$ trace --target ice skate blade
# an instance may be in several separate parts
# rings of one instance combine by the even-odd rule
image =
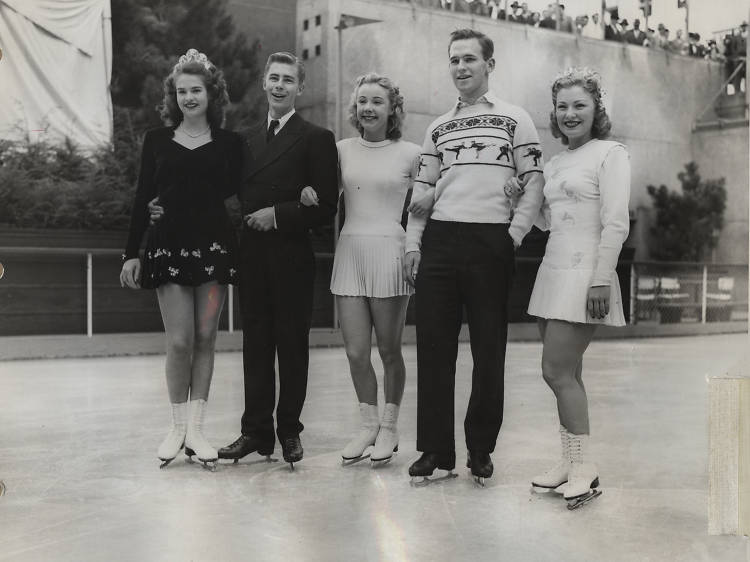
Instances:
[[[592,500],[602,494],[602,491],[593,489],[588,492],[588,493],[578,497],[567,500],[568,501],[567,508],[569,510],[573,510],[578,508]]]
[[[371,464],[373,467],[380,466],[386,464],[392,460],[394,454],[398,452],[398,445],[396,445],[393,450],[393,453],[387,457],[381,458],[371,458]]]
[[[274,458],[270,455],[263,455],[263,458],[259,459],[251,460],[247,462],[243,463],[243,465],[251,465],[265,463],[272,463],[279,462],[279,458]],[[232,465],[238,464],[240,459],[233,459]],[[223,464],[230,464],[228,463],[220,463]]]
[[[196,456],[195,451],[189,448],[185,448],[185,453],[187,457],[187,462],[193,464],[202,463],[202,467],[207,470],[214,472],[216,471],[218,460],[218,458],[210,459],[202,459]],[[195,456],[197,460],[193,459]]]
[[[367,455],[363,455],[358,457],[347,458],[342,456],[342,460],[341,462],[342,466],[350,466],[358,463],[371,457],[368,453]]]
[[[163,461],[158,468],[163,469],[169,465],[176,457],[174,457],[169,459],[164,459],[160,458],[159,460]]]
[[[478,487],[483,488],[485,487],[485,477],[474,475],[473,478],[474,482]]]
[[[427,486],[431,484],[436,484],[444,482],[453,479],[457,478],[457,474],[450,471],[445,474],[441,476],[411,476],[410,484],[414,487],[423,487]]]

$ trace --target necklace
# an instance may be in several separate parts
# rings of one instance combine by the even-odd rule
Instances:
[[[190,133],[184,128],[183,123],[182,125],[181,123],[179,128],[181,132],[191,138],[196,138],[200,137],[204,135],[210,131],[210,125],[203,131],[200,133],[194,135]]]

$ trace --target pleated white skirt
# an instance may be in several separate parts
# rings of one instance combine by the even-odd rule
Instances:
[[[335,252],[330,289],[334,295],[347,296],[360,296],[382,298],[413,294],[413,289],[408,284],[403,276],[402,267],[405,242],[403,237],[371,235],[345,235],[340,235]]]
[[[625,326],[625,321],[620,287],[617,275],[613,271],[610,283],[610,313],[602,319],[594,319],[589,316],[587,310],[587,294],[594,271],[590,269],[566,269],[550,267],[543,262],[539,268],[528,306],[528,314],[542,318],[561,320],[578,323],[600,324],[615,326]]]

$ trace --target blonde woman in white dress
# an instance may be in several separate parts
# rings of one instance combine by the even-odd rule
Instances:
[[[391,80],[373,72],[357,78],[349,109],[350,123],[361,133],[358,137],[343,139],[337,143],[346,216],[335,253],[330,291],[334,294],[352,379],[359,404],[361,428],[342,451],[342,463],[348,464],[367,458],[366,450],[375,466],[390,461],[398,446],[397,420],[405,383],[405,365],[401,350],[401,340],[411,288],[402,275],[405,238],[402,217],[408,191],[416,174],[421,148],[416,144],[400,140],[403,115],[403,98]],[[371,359],[371,341],[373,328],[384,371],[385,405],[380,419],[378,406],[378,383]],[[316,205],[317,198],[314,189],[306,187],[300,201],[307,205]]]
[[[553,110],[550,119],[552,133],[568,148],[551,158],[544,168],[544,202],[540,222],[550,233],[544,257],[538,272],[528,308],[529,315],[537,316],[543,345],[542,370],[544,379],[556,395],[563,457],[558,464],[532,481],[534,487],[551,489],[566,484],[562,490],[571,510],[598,495],[598,470],[588,454],[589,424],[587,397],[582,378],[582,359],[598,325],[621,326],[625,324],[620,286],[615,270],[620,250],[629,232],[630,161],[625,145],[607,139],[611,126],[602,99],[601,77],[591,69],[568,69],[552,85]],[[508,191],[523,191],[516,181],[512,180],[505,186]]]

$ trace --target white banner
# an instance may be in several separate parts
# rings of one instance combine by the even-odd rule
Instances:
[[[110,0],[0,0],[0,45],[3,55],[0,61],[0,139],[47,141],[57,144],[68,138],[86,150],[110,142],[112,137],[112,108],[110,90],[112,52]]]

